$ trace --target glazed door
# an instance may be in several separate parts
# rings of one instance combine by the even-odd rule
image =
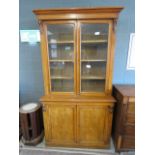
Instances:
[[[109,21],[82,21],[80,22],[79,23],[79,47],[80,47],[79,51],[79,56],[80,60],[79,63],[80,69],[79,67],[80,73],[79,71],[80,93],[83,94],[99,94],[103,95],[107,90],[108,89],[109,71],[108,65],[109,59],[109,55],[111,34],[111,22]]]
[[[44,119],[45,137],[46,141],[48,144],[63,145],[68,145],[75,144],[76,140],[76,105],[73,104],[63,103],[64,104],[56,103],[45,104],[44,107]]]
[[[75,49],[76,41],[76,29],[75,31],[76,23],[73,21],[66,21],[64,22],[47,22],[46,25],[46,36],[48,45],[47,46],[48,56],[48,60],[49,82],[50,92],[54,94],[59,94],[57,93],[65,94],[69,93],[67,94],[75,93],[76,89],[76,70],[75,66],[76,60],[76,47]]]
[[[45,91],[53,94],[73,94],[98,95],[102,95],[108,92],[112,87],[112,71],[113,61],[112,63],[113,50],[111,45],[113,40],[112,35],[112,21],[108,20],[96,20],[88,21],[90,20],[82,21],[79,20],[75,21],[49,21],[45,22],[45,41],[46,49],[42,51],[47,51],[47,53],[43,53],[44,72],[45,87],[49,87]]]
[[[94,106],[94,103],[88,103],[90,104],[78,105],[77,108],[77,114],[78,122],[77,120],[78,126],[78,143],[84,145],[82,146],[103,147],[103,146],[108,147],[110,140],[111,131],[112,119],[112,107],[107,105],[101,105],[96,103]]]

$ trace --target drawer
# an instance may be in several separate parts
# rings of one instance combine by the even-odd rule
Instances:
[[[123,136],[122,139],[121,148],[124,149],[134,149],[135,147],[135,137],[125,136]]]
[[[135,102],[129,102],[128,105],[128,113],[135,113]]]
[[[135,126],[133,125],[125,125],[123,130],[123,134],[129,136],[135,136]]]
[[[133,124],[134,126],[135,122],[135,115],[133,114],[127,114],[126,120],[125,124]]]

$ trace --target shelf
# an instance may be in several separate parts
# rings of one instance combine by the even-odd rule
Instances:
[[[82,59],[81,62],[106,62],[106,59],[97,59],[95,60],[91,59]]]
[[[105,40],[85,40],[81,41],[81,43],[107,43],[109,41]],[[54,42],[47,42],[50,44],[63,44],[74,43],[74,41],[58,41]]]
[[[97,76],[82,76],[81,79],[84,80],[105,80],[105,77]]]
[[[109,41],[105,40],[82,40],[81,43],[107,43]]]
[[[68,44],[69,43],[70,44],[75,42],[73,41],[68,41],[64,40],[66,41],[60,41],[52,42],[48,42],[48,44]]]
[[[63,80],[72,80],[73,78],[74,77],[61,76],[52,76],[51,79],[56,79],[61,80],[65,79]]]
[[[50,59],[49,62],[74,62],[74,60],[64,60],[66,59],[62,60],[61,59],[55,60],[57,59],[53,60],[55,59]]]

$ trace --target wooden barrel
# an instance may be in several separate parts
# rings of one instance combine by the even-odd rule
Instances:
[[[19,109],[20,115],[20,120],[22,132],[22,140],[24,144],[31,145],[35,145],[39,143],[43,138],[43,123],[42,112],[42,108],[41,104],[35,103],[29,103],[20,107],[20,111]]]

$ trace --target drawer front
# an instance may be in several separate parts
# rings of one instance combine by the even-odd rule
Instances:
[[[124,149],[134,149],[135,147],[135,137],[125,136],[124,137],[123,135],[121,148]]]
[[[135,102],[129,102],[128,107],[128,113],[135,113]]]
[[[135,126],[133,125],[125,125],[123,130],[123,134],[129,136],[135,136]]]
[[[133,114],[127,114],[126,120],[125,124],[133,124],[134,126],[135,122],[135,115]]]

